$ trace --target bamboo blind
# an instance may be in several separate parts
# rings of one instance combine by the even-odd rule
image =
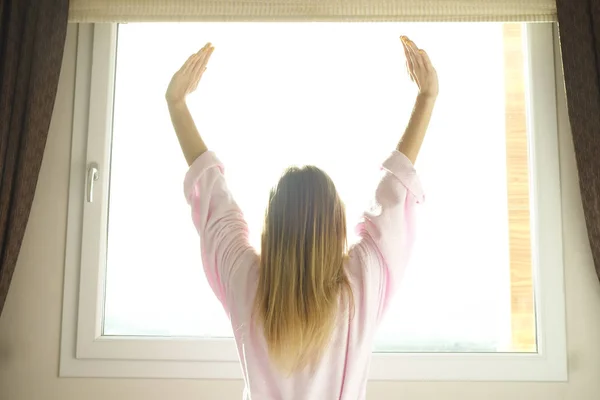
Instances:
[[[111,22],[210,21],[379,21],[434,22],[457,21],[465,22],[482,21],[511,22],[548,22],[557,20],[555,0],[70,0],[69,22]]]

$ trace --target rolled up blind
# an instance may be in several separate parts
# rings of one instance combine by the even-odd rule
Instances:
[[[70,22],[111,22],[190,21],[355,21],[456,22],[547,22],[556,20],[556,0],[71,0],[69,18]]]

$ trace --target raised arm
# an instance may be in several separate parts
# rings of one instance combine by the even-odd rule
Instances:
[[[402,153],[414,164],[416,160],[428,127],[438,93],[438,83],[437,74],[427,54],[424,50],[420,49],[409,39],[405,35],[401,39],[406,58],[407,71],[412,80],[417,86],[419,90],[410,120],[398,145],[397,150]]]
[[[166,98],[173,125],[183,153],[190,168],[184,180],[184,191],[186,199],[190,206],[194,225],[199,233],[203,268],[211,288],[227,311],[230,298],[230,279],[236,267],[246,259],[255,255],[248,241],[248,228],[241,211],[232,196],[227,186],[224,175],[224,167],[214,153],[208,150],[198,131],[186,104],[186,96],[195,90],[206,68],[208,60],[214,49],[210,43],[197,53],[193,54],[173,77],[166,92]]]
[[[382,164],[383,175],[376,189],[373,207],[364,213],[361,222],[356,226],[360,240],[351,251],[351,257],[355,255],[363,259],[363,285],[367,301],[379,308],[371,314],[378,321],[383,314],[390,296],[402,278],[413,244],[415,232],[415,214],[417,203],[423,202],[424,198],[419,179],[413,165],[421,147],[431,116],[438,90],[437,76],[426,53],[417,48],[407,37],[401,37],[406,56],[408,73],[418,87],[419,91],[411,118],[397,147]]]
[[[215,48],[208,42],[202,49],[190,56],[183,66],[174,75],[169,85],[165,96],[168,104],[171,120],[178,138],[182,151],[187,162],[190,167],[197,158],[208,150],[206,145],[200,135],[188,108],[186,102],[186,97],[191,93],[195,91],[202,76],[206,69],[207,64],[211,55]]]

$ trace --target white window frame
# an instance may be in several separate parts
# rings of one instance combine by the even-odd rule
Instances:
[[[172,338],[101,336],[103,310],[106,245],[106,230],[112,119],[113,87],[115,73],[117,25],[113,24],[80,24],[78,28],[77,62],[72,141],[60,367],[60,377],[194,378],[221,379],[241,379],[242,375],[233,339]],[[534,172],[532,178],[532,226],[537,338],[538,353],[435,353],[374,353],[369,378],[373,380],[498,381],[567,381],[567,373],[560,181],[559,166],[557,107],[566,108],[564,96],[557,96],[556,90],[562,83],[555,72],[555,47],[556,33],[553,24],[528,24],[524,41],[528,61],[527,70],[531,84],[528,88],[528,128],[534,144],[529,151]],[[87,173],[92,162],[97,164],[100,178],[94,182],[94,202],[86,201]]]

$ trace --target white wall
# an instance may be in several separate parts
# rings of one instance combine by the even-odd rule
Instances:
[[[29,224],[5,309],[0,319],[0,400],[10,400],[143,399],[148,400],[241,399],[242,383],[235,381],[92,379],[58,379],[58,372],[65,242],[69,175],[69,162],[75,69],[76,43],[76,29],[70,26],[58,94],[44,160]],[[417,383],[408,382],[396,383],[374,382],[369,385],[368,399],[492,400],[496,399],[559,400],[600,400],[600,286],[594,273],[580,201],[572,142],[564,113],[561,109],[560,122],[564,133],[560,139],[563,206],[570,381],[566,383]]]

